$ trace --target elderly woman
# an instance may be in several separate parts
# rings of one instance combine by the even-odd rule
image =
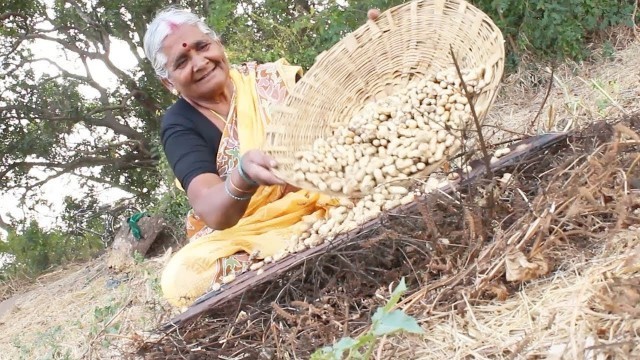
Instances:
[[[304,232],[303,216],[322,217],[336,201],[322,195],[290,187],[272,173],[275,161],[258,149],[263,142],[265,126],[269,123],[269,107],[282,101],[301,73],[301,69],[287,64],[285,60],[264,64],[249,63],[238,66],[231,66],[218,36],[194,14],[186,10],[172,7],[161,11],[149,25],[144,38],[144,51],[165,87],[179,97],[163,116],[161,135],[164,151],[179,184],[184,190],[193,209],[187,216],[187,236],[190,242],[172,257],[163,272],[161,282],[164,297],[175,306],[187,306],[225,276],[245,269],[254,261],[286,250],[292,236]]]

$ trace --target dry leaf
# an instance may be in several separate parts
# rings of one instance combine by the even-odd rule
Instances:
[[[613,281],[609,281],[606,285],[602,287],[597,295],[599,305],[609,312],[616,314],[627,314],[633,316],[640,316],[640,279],[634,278],[625,280],[619,279],[614,279]]]
[[[625,259],[621,273],[632,273],[639,272],[640,270],[640,247],[636,247],[630,255]]]
[[[548,262],[539,254],[534,256],[529,260],[521,251],[517,250],[506,256],[505,262],[506,278],[507,281],[519,281],[521,282],[537,278],[548,273],[550,269]]]
[[[505,285],[501,283],[497,284],[493,283],[489,285],[489,291],[494,294],[496,298],[500,301],[504,301],[508,298],[509,294],[509,293]]]

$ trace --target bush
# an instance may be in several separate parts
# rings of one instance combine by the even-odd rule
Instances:
[[[35,276],[45,271],[53,266],[62,264],[70,261],[85,260],[90,258],[104,248],[100,238],[82,235],[77,237],[58,230],[47,231],[41,228],[34,219],[20,232],[13,231],[8,234],[6,241],[0,241],[0,254],[5,254],[4,260],[8,262],[0,265],[0,278],[10,275],[22,275]]]
[[[507,43],[506,44],[511,65],[517,64],[521,52],[529,52],[539,57],[555,59],[568,59],[581,60],[587,57],[589,43],[610,27],[621,25],[633,26],[633,13],[635,0],[527,0],[523,1],[501,0],[471,0],[475,5],[487,13],[502,31]]]
[[[155,197],[157,200],[151,207],[151,212],[162,215],[166,221],[170,234],[177,243],[181,243],[186,236],[185,219],[188,212],[191,208],[185,192],[179,189],[175,185],[175,177],[172,171],[164,153],[160,151],[162,149],[158,148],[160,159],[158,167],[159,171],[159,180],[163,185],[158,187],[159,190]]]
[[[250,1],[213,0],[208,22],[221,33],[233,62],[252,60],[260,62],[272,61],[282,57],[306,69],[310,67],[319,53],[330,48],[346,34],[365,23],[367,10],[371,8],[386,9],[401,4],[404,0],[380,0],[350,1],[347,6],[334,1],[323,2],[266,0],[261,7],[252,6]],[[540,58],[581,60],[589,56],[589,44],[610,27],[621,25],[633,26],[634,0],[468,0],[489,15],[505,35],[509,65],[516,65],[524,52]],[[238,14],[238,7],[249,10]]]

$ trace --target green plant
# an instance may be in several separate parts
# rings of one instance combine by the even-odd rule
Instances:
[[[597,99],[595,103],[599,116],[605,116],[608,109],[612,106],[617,108],[624,113],[625,111],[615,99],[620,90],[619,89],[619,84],[615,81],[609,81],[605,83],[598,79],[592,79],[588,81],[585,80],[580,77],[577,78],[587,85],[590,85],[593,89],[598,91],[603,97]]]
[[[621,25],[633,26],[634,1],[604,0],[527,0],[523,1],[501,0],[471,0],[475,5],[487,13],[501,30],[505,36],[509,59],[511,65],[516,64],[522,52],[528,52],[541,57],[563,59],[567,58],[581,60],[589,56],[588,45],[608,28]]]
[[[61,349],[61,339],[63,335],[62,328],[60,325],[54,327],[49,329],[41,334],[38,338],[41,342],[40,346],[44,347],[44,348],[49,350],[45,357],[40,359],[65,359],[71,359],[71,350],[67,348],[68,349]]]
[[[142,264],[145,260],[145,257],[141,253],[136,250],[135,252],[134,250],[133,259],[135,264],[138,265]]]
[[[601,54],[603,58],[608,59],[612,59],[615,53],[615,48],[611,41],[607,40],[608,41],[605,41],[602,47]]]
[[[63,336],[62,327],[58,325],[47,329],[43,331],[38,331],[33,342],[23,343],[21,339],[17,338],[12,340],[12,346],[20,350],[20,359],[29,359],[33,358],[33,354],[36,349],[43,354],[36,359],[41,360],[56,360],[60,359],[65,360],[72,358],[70,349],[63,349],[63,343],[62,345]]]
[[[191,207],[185,192],[176,187],[175,180],[176,179],[166,157],[158,143],[157,148],[160,157],[158,166],[159,174],[158,181],[162,183],[154,197],[157,199],[149,208],[150,212],[162,214],[166,222],[171,236],[177,240],[183,238],[185,234],[185,218]]]
[[[157,272],[153,272],[155,273],[149,275],[149,279],[148,281],[149,285],[154,292],[158,297],[158,298],[162,298],[163,294],[160,281],[160,277]]]
[[[16,275],[36,276],[54,266],[68,262],[87,259],[94,255],[103,247],[100,238],[68,233],[57,229],[47,230],[42,228],[34,219],[19,230],[11,230],[8,235],[6,241],[0,241],[0,254],[7,254],[8,261],[0,266],[0,280]]]
[[[109,303],[111,304],[100,307],[95,307],[93,317],[94,317],[94,321],[90,329],[90,335],[94,337],[99,335],[103,331],[106,333],[117,333],[119,329],[120,325],[119,323],[112,324],[111,322],[113,317],[119,309],[120,304],[116,303]]]
[[[400,332],[407,332],[421,335],[423,331],[414,318],[406,314],[401,310],[392,310],[407,289],[405,282],[403,278],[393,292],[390,298],[385,306],[377,309],[376,313],[372,316],[372,325],[370,330],[354,339],[350,337],[344,337],[332,346],[323,348],[318,350],[311,355],[311,360],[330,360],[351,359],[370,359],[378,339],[383,336],[390,335]]]

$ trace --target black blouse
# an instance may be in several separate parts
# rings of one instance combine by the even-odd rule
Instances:
[[[204,173],[218,174],[216,162],[217,153],[221,139],[222,133],[210,120],[183,98],[179,98],[166,112],[161,122],[161,141],[168,161],[176,177],[186,191],[191,181],[197,176]]]

